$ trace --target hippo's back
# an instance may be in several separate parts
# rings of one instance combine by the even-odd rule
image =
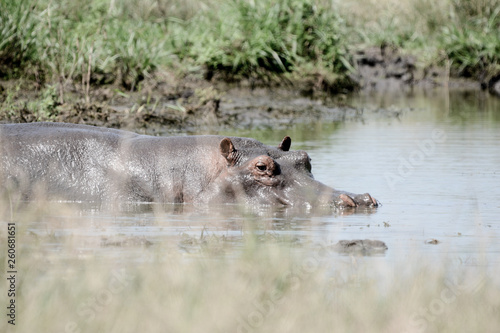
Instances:
[[[71,200],[91,199],[100,198],[106,190],[107,171],[113,163],[117,161],[117,147],[139,135],[123,131],[82,125],[55,123],[30,123],[28,124],[0,124],[0,179],[2,189],[13,190],[20,192],[24,198],[30,198],[37,189],[44,188],[47,195],[57,196],[64,193],[64,197]]]
[[[4,145],[9,143],[24,142],[28,143],[30,140],[49,139],[69,139],[74,140],[91,137],[108,140],[117,139],[123,137],[137,136],[137,134],[120,130],[76,124],[60,123],[41,122],[39,123],[10,124],[0,124],[0,140]]]

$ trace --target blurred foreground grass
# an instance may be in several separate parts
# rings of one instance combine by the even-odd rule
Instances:
[[[432,263],[418,256],[391,261],[385,257],[333,256],[328,246],[312,245],[296,250],[293,242],[253,236],[251,228],[238,244],[238,250],[211,251],[225,240],[208,236],[196,255],[185,254],[177,246],[187,240],[182,237],[150,246],[137,244],[128,249],[136,254],[135,261],[126,256],[110,258],[104,255],[104,248],[97,243],[89,253],[82,252],[77,235],[59,232],[82,222],[78,212],[65,205],[48,206],[44,204],[34,204],[19,210],[3,205],[0,226],[2,269],[5,273],[7,223],[14,220],[16,224],[17,315],[15,327],[8,324],[5,314],[0,322],[1,332],[296,332],[496,332],[500,327],[500,290],[497,267],[490,267],[480,262],[453,263],[446,255]],[[37,234],[30,231],[29,224],[49,221],[46,234]],[[7,303],[6,282],[2,279],[0,303],[4,309]],[[49,210],[57,213],[55,218],[47,216]],[[89,228],[94,228],[92,220],[88,220]]]

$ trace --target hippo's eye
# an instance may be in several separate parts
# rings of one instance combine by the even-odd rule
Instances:
[[[262,162],[258,162],[256,165],[257,168],[261,171],[265,171],[267,170],[267,166],[266,164]]]

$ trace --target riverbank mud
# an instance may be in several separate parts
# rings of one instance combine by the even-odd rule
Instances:
[[[365,49],[355,55],[356,73],[352,75],[352,84],[341,93],[334,94],[322,84],[321,78],[306,77],[294,80],[284,79],[265,83],[242,81],[229,83],[215,79],[207,80],[203,73],[181,77],[169,72],[159,72],[143,80],[136,91],[125,91],[121,85],[90,86],[73,82],[62,86],[58,84],[42,86],[34,82],[22,80],[0,81],[0,122],[12,122],[54,121],[133,129],[161,127],[171,130],[187,130],[208,127],[229,127],[248,128],[271,125],[279,127],[310,120],[341,121],[361,118],[360,111],[344,104],[344,97],[346,92],[356,86],[364,93],[394,91],[409,92],[416,87],[426,89],[445,86],[452,88],[481,90],[480,82],[451,78],[444,68],[417,68],[415,56],[401,54],[396,50],[385,47]],[[495,80],[491,85],[492,94],[498,85]]]

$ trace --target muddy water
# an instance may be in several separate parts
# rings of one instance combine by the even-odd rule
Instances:
[[[345,239],[375,239],[385,241],[389,250],[375,253],[364,260],[403,261],[409,256],[422,256],[430,261],[438,255],[444,255],[460,262],[479,264],[498,264],[500,260],[500,100],[478,92],[436,90],[432,92],[421,92],[351,96],[345,101],[356,108],[358,116],[347,122],[309,122],[276,131],[269,129],[216,132],[222,134],[254,137],[268,144],[276,145],[285,134],[293,139],[292,149],[306,149],[311,156],[315,178],[333,187],[357,193],[369,192],[384,205],[376,210],[345,213],[327,210],[313,211],[262,208],[257,211],[242,211],[241,207],[223,206],[203,210],[186,205],[130,205],[112,213],[86,207],[76,214],[62,213],[56,209],[47,217],[30,225],[30,231],[39,235],[51,233],[55,236],[47,250],[55,255],[61,255],[62,239],[69,235],[77,244],[70,256],[105,256],[122,260],[148,260],[147,253],[153,249],[164,251],[178,251],[191,255],[202,255],[207,252],[230,256],[238,251],[251,234],[260,242],[281,242],[298,251],[312,251]],[[334,251],[332,246],[329,256],[344,258],[346,253]]]

